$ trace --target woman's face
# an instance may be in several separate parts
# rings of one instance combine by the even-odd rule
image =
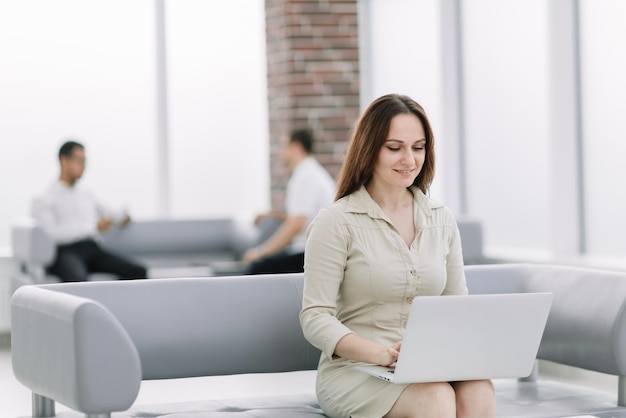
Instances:
[[[389,131],[385,141],[379,152],[373,176],[373,181],[381,183],[384,187],[405,188],[411,186],[423,167],[426,154],[426,138],[423,126],[419,118],[411,113],[406,114],[399,114],[392,118]]]

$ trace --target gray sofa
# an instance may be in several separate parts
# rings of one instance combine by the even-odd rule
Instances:
[[[115,227],[101,236],[100,242],[104,248],[140,262],[147,266],[153,277],[206,276],[220,273],[219,266],[227,266],[231,269],[221,271],[222,274],[242,272],[243,266],[236,262],[246,249],[254,246],[261,231],[249,223],[229,218],[209,218],[205,219],[173,220],[166,219],[156,220],[135,221],[123,228]],[[45,266],[53,262],[56,252],[56,246],[46,232],[31,219],[13,224],[11,232],[13,255],[21,270],[20,284],[56,282],[58,278],[45,274]],[[93,274],[89,280],[101,280],[111,277],[104,274]],[[213,263],[218,264],[218,268],[214,268]]]
[[[134,405],[142,380],[212,376],[260,374],[269,377],[286,372],[315,369],[320,353],[303,338],[298,319],[303,283],[303,274],[275,275],[170,279],[139,281],[111,281],[23,286],[15,292],[11,301],[13,370],[16,378],[33,392],[33,416],[54,416],[56,401],[91,418],[120,417],[255,417],[290,418],[323,416],[312,391],[275,397],[212,399],[208,392],[206,401],[153,405]],[[466,272],[470,293],[554,292],[554,301],[538,354],[539,359],[618,376],[618,395],[530,376],[520,381],[509,379],[495,379],[499,417],[560,417],[580,415],[599,417],[626,417],[626,273],[547,265],[502,264],[466,266]],[[58,417],[75,417],[81,414],[65,410]]]
[[[143,263],[149,268],[149,273],[153,278],[168,277],[215,276],[241,274],[245,271],[245,264],[239,261],[245,250],[266,240],[280,225],[270,217],[256,227],[250,222],[227,218],[209,218],[193,220],[162,220],[136,221],[123,228],[114,228],[101,237],[101,244],[107,249]],[[46,274],[45,267],[54,260],[56,249],[55,244],[45,231],[32,220],[28,219],[12,225],[11,233],[13,257],[18,264],[20,273],[15,287],[25,284],[37,284],[50,283],[60,281],[56,277]],[[484,262],[482,225],[479,220],[470,218],[459,218],[458,224],[463,246],[464,260],[466,264],[476,264]],[[111,275],[101,274],[93,274],[89,280],[102,280],[111,279]]]

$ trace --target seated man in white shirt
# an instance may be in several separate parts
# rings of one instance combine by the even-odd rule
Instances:
[[[85,167],[85,153],[83,144],[68,140],[59,150],[60,176],[42,195],[33,202],[32,215],[40,226],[50,235],[57,245],[56,259],[47,269],[48,273],[55,275],[63,282],[86,281],[89,274],[94,272],[111,273],[123,279],[146,278],[147,272],[145,267],[103,249],[98,245],[97,236],[116,224],[125,225],[130,222],[130,217],[126,214],[117,215],[103,206],[88,192],[79,188],[76,184],[83,174]]]
[[[311,132],[307,130],[295,130],[288,134],[282,136],[282,152],[281,157],[292,172],[286,188],[285,203],[286,213],[274,211],[257,216],[255,223],[263,222],[267,217],[275,217],[282,221],[276,232],[261,244],[247,251],[244,255],[244,261],[249,263],[248,274],[255,274],[303,272],[306,229],[322,207],[333,202],[336,190],[336,185],[334,180],[312,155],[313,144],[314,140]]]

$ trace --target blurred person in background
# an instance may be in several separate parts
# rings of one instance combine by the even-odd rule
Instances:
[[[46,189],[42,195],[33,200],[32,215],[37,223],[47,232],[57,245],[56,257],[52,264],[47,267],[47,272],[58,277],[62,282],[71,282],[86,281],[90,273],[111,273],[122,279],[147,278],[147,269],[141,265],[105,250],[98,243],[98,237],[114,226],[126,226],[131,220],[127,213],[116,213],[98,202],[91,193],[79,187],[77,183],[84,173],[86,160],[84,145],[74,141],[67,141],[60,148],[58,156],[60,165],[60,177]]]
[[[291,171],[285,194],[285,213],[274,211],[258,215],[254,221],[261,229],[268,228],[275,232],[257,246],[247,251],[242,258],[248,263],[248,274],[289,273],[303,271],[305,238],[306,229],[322,207],[332,202],[336,191],[335,181],[319,162],[312,156],[314,141],[313,134],[308,130],[298,129],[283,135],[281,139],[282,147],[281,158]]]

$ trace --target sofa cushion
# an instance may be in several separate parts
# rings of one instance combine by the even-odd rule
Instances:
[[[609,418],[626,418],[626,408],[615,407],[616,397],[609,393],[575,385],[553,381],[519,382],[509,379],[496,379],[494,383],[497,395],[498,416],[510,418],[580,417]],[[283,396],[260,397],[169,403],[133,406],[130,410],[112,414],[112,418],[137,418],[141,417],[162,418],[291,418],[325,417],[318,404],[314,394],[295,395],[291,394]],[[57,414],[57,418],[78,418],[84,416],[78,413],[68,411]]]
[[[508,379],[493,380],[496,389],[498,417],[515,418],[534,418],[588,416],[597,417],[611,417],[615,418],[626,417],[626,407],[616,407],[617,397],[610,393],[581,386],[561,382],[544,380],[525,382]]]
[[[113,413],[111,418],[137,418],[141,417],[162,418],[229,418],[301,418],[326,417],[320,408],[314,394],[295,395],[215,400],[160,404],[140,406],[136,406],[125,412]],[[57,414],[57,418],[75,418],[84,417],[79,412],[68,411]]]

